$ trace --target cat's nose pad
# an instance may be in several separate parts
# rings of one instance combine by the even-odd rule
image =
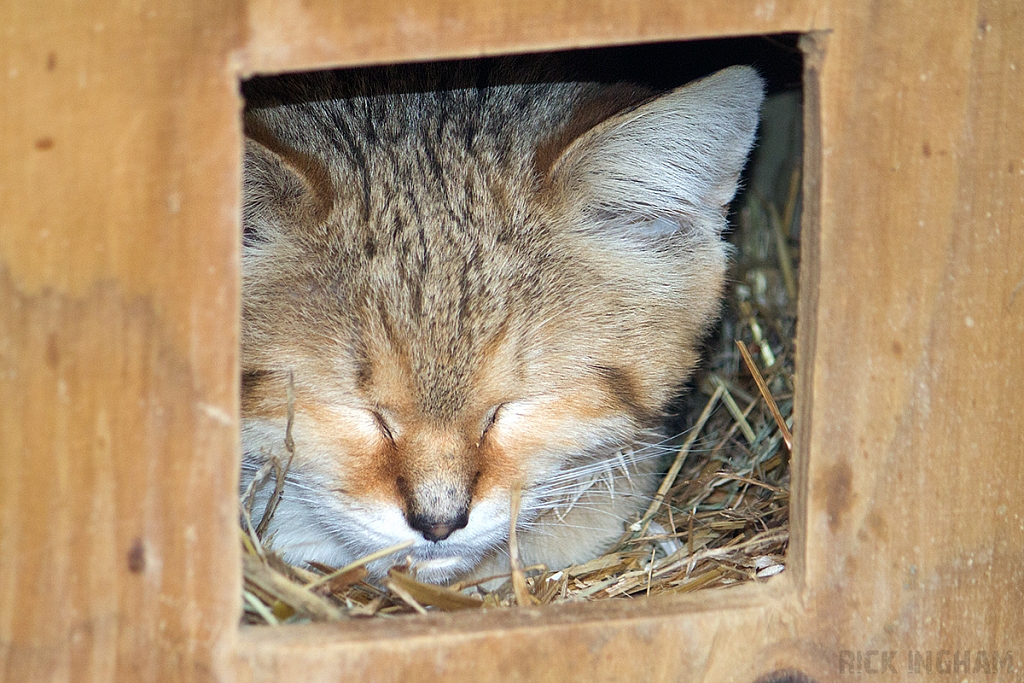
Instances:
[[[411,515],[408,521],[410,527],[422,533],[427,540],[437,542],[446,539],[455,531],[468,525],[468,510],[464,509],[455,516],[444,519],[439,519],[435,517],[419,514]]]

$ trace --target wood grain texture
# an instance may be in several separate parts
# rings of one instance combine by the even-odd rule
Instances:
[[[461,681],[752,681],[775,670],[800,670],[823,682],[839,677],[843,651],[896,650],[900,658],[888,680],[928,680],[906,670],[906,651],[1011,651],[1019,668],[983,676],[984,681],[1018,681],[1024,664],[1024,376],[1024,13],[1016,0],[953,0],[940,4],[813,0],[733,2],[472,0],[250,0],[244,3],[62,7],[41,3],[0,4],[0,75],[6,86],[0,109],[0,629],[0,678],[6,681]],[[239,579],[236,533],[239,136],[237,77],[247,73],[655,40],[782,31],[820,31],[808,40],[806,190],[796,463],[790,569],[773,583],[680,598],[321,627],[237,630]]]
[[[340,4],[329,0],[250,0],[248,20],[249,39],[244,55],[244,70],[254,74],[364,64],[465,57],[514,52],[531,52],[593,46],[706,37],[804,31],[814,28],[819,3],[806,0],[740,0],[733,2],[680,2],[673,0],[505,0],[496,3],[477,0],[362,0]]]
[[[1018,172],[1024,148],[1024,131],[1005,120],[1020,117],[1024,105],[1019,74],[1024,19],[1015,3],[946,4],[942,13],[878,6],[873,13],[848,7],[829,40],[822,68],[822,200],[812,409],[808,443],[806,619],[818,629],[817,641],[830,649],[1015,650],[1020,661],[1024,575],[1023,425],[1011,399],[1022,390],[1024,355],[1010,340],[1021,333],[1024,310],[1013,311],[1013,291],[1024,274],[1024,177]]]
[[[139,2],[77,4],[0,2],[0,76],[4,89],[0,117],[0,462],[0,679],[7,681],[207,681],[235,631],[239,586],[232,455],[237,448],[237,352],[239,135],[237,86],[227,60],[239,41],[240,6],[173,6]]]
[[[793,626],[787,614],[788,585],[782,581],[768,591],[745,588],[704,596],[633,602],[606,602],[549,609],[526,609],[454,615],[432,615],[397,621],[354,622],[349,625],[243,630],[240,641],[240,682],[302,680],[335,681],[347,678],[358,681],[502,681],[512,683],[539,681],[582,681],[607,682],[753,679],[785,653],[777,644]],[[750,625],[743,637],[742,657],[738,657],[735,624]]]

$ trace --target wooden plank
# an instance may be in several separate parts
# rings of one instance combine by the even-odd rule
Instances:
[[[541,681],[620,681],[723,680],[723,675],[751,681],[786,654],[788,662],[800,661],[803,668],[814,669],[811,658],[780,644],[779,629],[791,627],[788,581],[781,581],[765,591],[763,586],[743,586],[734,590],[712,591],[708,595],[638,601],[624,600],[581,605],[439,615],[326,626],[243,629],[240,638],[240,682],[302,680],[315,682],[348,679],[361,681],[503,681],[511,683]],[[752,625],[738,638],[734,628],[739,625]]]
[[[238,188],[240,184],[239,100],[228,57],[240,40],[241,8],[235,3],[160,5],[140,2],[61,4],[0,2],[0,61],[5,92],[0,110],[0,486],[0,681],[207,681],[237,623],[239,583],[233,454],[237,451]]]
[[[1010,403],[1024,388],[1024,354],[1013,340],[1024,325],[1024,307],[1015,308],[1013,292],[1024,276],[1024,177],[1018,172],[1024,152],[1024,130],[1016,123],[1024,112],[1024,93],[1018,73],[1024,53],[1024,16],[1015,2],[945,4],[941,13],[888,6],[848,12],[829,40],[822,71],[823,175],[817,324],[809,447],[807,586],[810,622],[816,624],[821,644],[834,649],[866,649],[869,643],[893,650],[1017,650],[1024,627],[1022,551],[1024,547],[1024,423]]]
[[[244,54],[244,70],[249,73],[269,73],[350,65],[465,57],[514,52],[531,52],[593,46],[706,37],[804,31],[815,28],[815,7],[821,4],[810,0],[740,0],[733,2],[680,2],[673,0],[527,0],[491,2],[476,0],[358,0],[341,4],[328,0],[250,0],[248,20],[249,39]]]

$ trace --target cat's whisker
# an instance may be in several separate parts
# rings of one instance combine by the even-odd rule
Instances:
[[[632,477],[630,473],[625,454],[623,450],[619,450],[616,454],[618,464],[620,469],[631,485],[633,482]],[[632,451],[631,456],[635,458],[636,453]]]

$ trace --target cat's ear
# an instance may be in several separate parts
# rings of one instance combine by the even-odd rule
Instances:
[[[246,243],[266,241],[271,231],[285,229],[291,225],[320,224],[332,210],[334,194],[329,173],[323,163],[314,157],[294,149],[275,137],[256,120],[247,119],[245,123],[244,196],[243,223]]]
[[[739,177],[754,140],[764,89],[763,81],[752,67],[730,67],[611,117],[579,137],[565,149],[550,171],[549,186],[557,191],[560,202],[570,202],[573,212],[582,212],[588,225],[654,238],[682,230],[708,232],[716,236],[724,226],[726,208],[736,192]]]

